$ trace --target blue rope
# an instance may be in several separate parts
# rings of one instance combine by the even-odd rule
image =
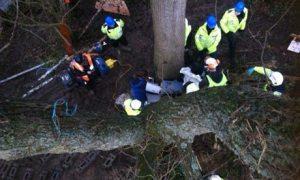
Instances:
[[[56,115],[56,110],[57,106],[62,105],[66,106],[65,107],[65,113],[64,111],[63,116],[71,117],[72,116],[77,112],[77,104],[76,104],[71,108],[69,108],[69,105],[65,98],[61,98],[57,100],[56,100],[53,105],[51,116],[52,121],[54,125],[54,127],[59,137],[61,134],[61,129],[57,114]]]

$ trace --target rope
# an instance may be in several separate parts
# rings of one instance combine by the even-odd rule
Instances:
[[[54,102],[51,114],[51,119],[54,125],[55,130],[60,137],[61,133],[61,129],[58,117],[56,112],[57,112],[56,108],[58,107],[56,106],[64,105],[65,109],[65,110],[62,116],[68,117],[72,117],[77,111],[77,104],[74,105],[73,108],[69,108],[69,104],[67,100],[64,98],[60,98]]]

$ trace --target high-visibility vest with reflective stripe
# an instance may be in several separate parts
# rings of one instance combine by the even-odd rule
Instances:
[[[226,86],[227,84],[228,79],[227,78],[223,72],[222,73],[222,80],[218,83],[217,83],[214,81],[212,79],[209,75],[206,75],[208,82],[209,85],[208,86],[209,88],[213,87]]]
[[[235,13],[235,9],[233,8],[228,10],[224,13],[224,14],[221,20],[220,19],[220,24],[222,29],[225,33],[232,32],[234,33],[238,31],[239,30],[244,30],[246,26],[246,22],[248,17],[248,9],[246,8],[244,8],[244,14],[245,14],[243,19],[242,19],[240,23],[239,20]]]
[[[216,25],[216,26],[208,35],[207,28],[207,23],[204,23],[198,30],[195,36],[195,43],[198,50],[201,51],[206,48],[207,49],[209,54],[210,54],[217,51],[217,47],[221,39],[221,32],[220,28]]]
[[[141,112],[141,110],[140,109],[136,110],[132,109],[131,105],[132,99],[129,99],[125,100],[124,104],[124,108],[128,116],[136,116],[140,114]]]
[[[101,29],[102,33],[106,34],[110,39],[117,40],[121,38],[123,34],[124,21],[120,19],[118,20],[114,19],[117,25],[116,27],[112,29],[108,29],[108,25],[107,27],[106,23],[103,24]]]

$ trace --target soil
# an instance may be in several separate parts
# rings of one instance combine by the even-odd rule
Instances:
[[[108,114],[115,113],[114,100],[119,94],[129,91],[128,80],[138,70],[146,69],[153,77],[155,73],[152,60],[153,56],[153,40],[152,21],[149,0],[133,0],[127,2],[131,15],[130,17],[113,16],[122,18],[125,22],[125,32],[131,51],[121,50],[120,60],[121,65],[106,76],[99,79],[92,93],[83,87],[70,89],[65,89],[57,79],[28,98],[30,100],[51,103],[60,98],[64,97],[77,104],[79,108],[78,113],[82,111],[89,111]],[[42,41],[23,29],[17,28],[10,47],[0,54],[0,80],[50,59],[60,59],[64,54],[61,44],[57,39],[54,30],[50,28],[36,28],[28,28],[47,42]],[[274,2],[261,1],[251,6],[249,19],[245,33],[238,33],[237,59],[240,65],[238,70],[244,72],[248,66],[261,65],[260,55],[262,49],[257,41],[264,42],[264,31],[273,25],[283,12],[288,2],[282,0]],[[271,31],[264,56],[264,63],[272,69],[276,69],[286,75],[294,77],[300,77],[300,67],[299,54],[293,53],[286,50],[291,40],[290,33],[299,33],[300,21],[296,18],[300,17],[300,1],[296,1],[295,5],[290,10],[286,17],[281,20],[275,28]],[[210,134],[206,137],[199,137],[195,139],[195,150],[206,174],[215,170],[225,177],[231,179],[247,179],[247,169],[223,146],[219,149],[213,149],[212,138]],[[94,0],[84,0],[70,15],[68,22],[73,32],[73,44],[75,49],[79,51],[83,47],[89,47],[101,37],[100,26],[103,22],[103,17],[109,13],[102,12],[97,16],[92,25],[82,38],[77,38],[95,12],[94,5]],[[41,69],[37,71],[0,85],[0,99],[18,99],[28,90],[39,83],[34,82],[45,69]],[[204,22],[206,15],[215,11],[215,1],[204,0],[200,3],[196,0],[188,0],[187,9],[187,18],[193,29],[191,36],[193,36],[198,27]],[[100,152],[100,154],[92,165],[81,175],[75,175],[72,170],[64,171],[63,179],[79,179],[83,177],[96,178],[100,171],[109,177],[112,172],[100,166],[103,160],[100,156],[105,156],[110,152]],[[27,166],[37,172],[42,169],[50,172],[60,161],[65,155],[53,155],[49,160],[46,167],[41,168],[37,163],[40,156],[16,161],[16,163],[23,164],[20,168],[22,173]],[[300,78],[287,78],[286,82],[290,97],[299,97]],[[120,161],[112,166],[116,169],[134,167],[134,162],[124,155],[120,155]],[[224,37],[219,47],[219,57],[224,65],[228,65],[227,48],[227,43]],[[220,20],[222,13],[232,5],[234,0],[217,1],[217,16]],[[1,47],[7,42],[13,25],[3,22],[4,27],[0,41]],[[229,74],[232,83],[244,83],[245,79],[243,75]],[[80,162],[86,154],[75,154],[76,163]],[[67,62],[54,73],[58,74],[67,67]],[[112,49],[107,53],[117,57],[116,50]],[[225,171],[229,169],[237,169],[240,171]],[[22,177],[19,171],[17,177]],[[211,138],[207,142],[206,138]]]

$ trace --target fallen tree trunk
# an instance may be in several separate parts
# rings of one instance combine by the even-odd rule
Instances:
[[[94,150],[108,150],[130,145],[134,145],[143,142],[145,137],[153,137],[162,139],[167,144],[173,143],[177,144],[184,143],[191,144],[195,136],[212,132],[240,158],[243,163],[249,166],[253,173],[257,173],[265,177],[278,178],[290,173],[294,170],[299,159],[296,149],[291,139],[293,135],[291,127],[299,120],[299,104],[297,100],[287,100],[276,98],[269,94],[257,92],[250,88],[228,87],[205,90],[173,99],[163,98],[159,103],[151,105],[145,109],[141,116],[133,118],[129,118],[123,114],[104,115],[95,113],[82,113],[72,118],[65,118],[61,119],[62,134],[60,138],[55,138],[49,115],[50,106],[43,104],[32,104],[24,102],[19,103],[6,101],[0,103],[0,114],[6,122],[0,124],[0,159],[12,160],[39,154],[52,153],[65,153],[84,152]]]

